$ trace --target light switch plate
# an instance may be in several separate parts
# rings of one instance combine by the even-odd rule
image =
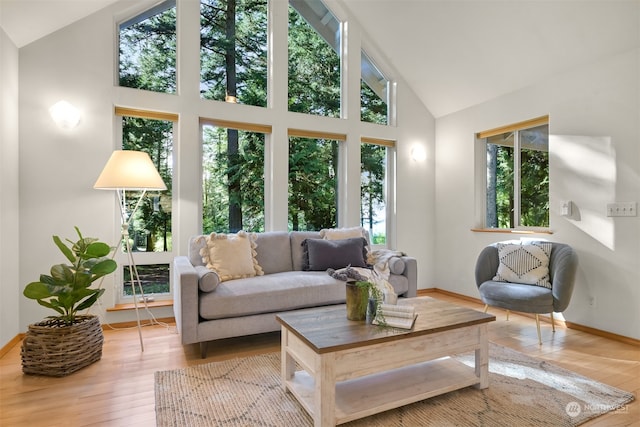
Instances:
[[[617,202],[607,204],[607,217],[630,217],[637,216],[637,202]]]

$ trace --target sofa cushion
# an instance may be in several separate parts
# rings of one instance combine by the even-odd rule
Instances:
[[[335,240],[313,239],[305,239],[302,244],[303,246],[303,271],[325,271],[330,268],[335,269],[343,268],[350,265],[353,267],[366,267],[366,240],[362,237]]]
[[[364,227],[351,227],[349,228],[344,228],[322,229],[320,232],[320,238],[328,240],[337,240],[351,238],[362,237],[366,237]]]
[[[217,272],[221,282],[239,278],[251,277],[264,274],[256,259],[256,237],[255,232],[251,234],[241,231],[236,234],[212,233],[206,238],[207,246],[201,250],[202,260],[206,263],[206,267]]]
[[[200,294],[199,305],[200,316],[205,319],[218,319],[232,317],[238,317],[263,313],[287,311],[301,308],[344,303],[346,297],[345,282],[334,279],[325,272],[309,272],[291,271],[250,278],[232,280],[220,283],[215,292]]]
[[[286,271],[292,271],[291,248],[290,238],[288,232],[266,232],[257,234],[257,238],[256,259],[265,274],[271,274]]]
[[[551,243],[545,242],[531,242],[526,244],[509,244],[501,243],[495,244],[498,250],[499,264],[497,272],[493,280],[500,282],[508,282],[535,285],[551,289],[551,284],[549,280],[549,259],[552,247]]]
[[[188,252],[188,256],[189,260],[193,266],[206,266],[202,259],[201,250],[206,247],[206,236],[202,235],[198,235],[196,236],[192,236],[189,240]]]
[[[406,293],[409,289],[409,281],[406,276],[402,275],[391,274],[387,280],[392,286],[396,295],[401,295]]]
[[[293,269],[295,271],[302,271],[303,261],[303,250],[302,243],[306,238],[320,239],[320,233],[315,231],[294,231],[290,233],[291,250],[291,254]]]

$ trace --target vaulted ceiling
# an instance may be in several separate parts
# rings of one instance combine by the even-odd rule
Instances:
[[[439,117],[461,110],[533,84],[549,76],[636,48],[640,50],[640,0],[347,0],[343,0],[343,5],[351,11],[365,30],[375,50],[380,51],[401,75],[434,116]],[[0,25],[18,47],[24,46],[116,1],[110,0],[0,0]]]

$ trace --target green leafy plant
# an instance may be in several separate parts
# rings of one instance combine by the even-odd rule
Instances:
[[[23,292],[25,297],[36,300],[40,305],[52,309],[60,315],[49,317],[61,319],[65,324],[69,325],[74,323],[78,311],[84,310],[92,306],[104,292],[106,289],[96,289],[90,287],[94,281],[115,271],[117,267],[116,261],[107,257],[113,248],[93,237],[83,237],[78,227],[74,227],[80,239],[76,242],[66,239],[71,245],[70,247],[57,236],[53,236],[53,241],[71,264],[58,264],[51,266],[50,275],[40,274],[40,281],[28,283]]]
[[[380,311],[383,300],[383,294],[379,287],[375,284],[369,281],[357,281],[356,284],[357,287],[366,289],[368,293],[368,297],[365,301],[365,304],[370,304],[371,300],[373,303],[373,313],[369,313],[375,318],[376,317],[383,319],[383,317]]]

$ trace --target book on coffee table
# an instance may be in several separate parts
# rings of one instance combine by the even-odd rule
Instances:
[[[415,322],[417,315],[413,306],[403,306],[387,304],[381,304],[380,309],[372,323],[372,324],[392,327],[404,329],[411,329]]]

